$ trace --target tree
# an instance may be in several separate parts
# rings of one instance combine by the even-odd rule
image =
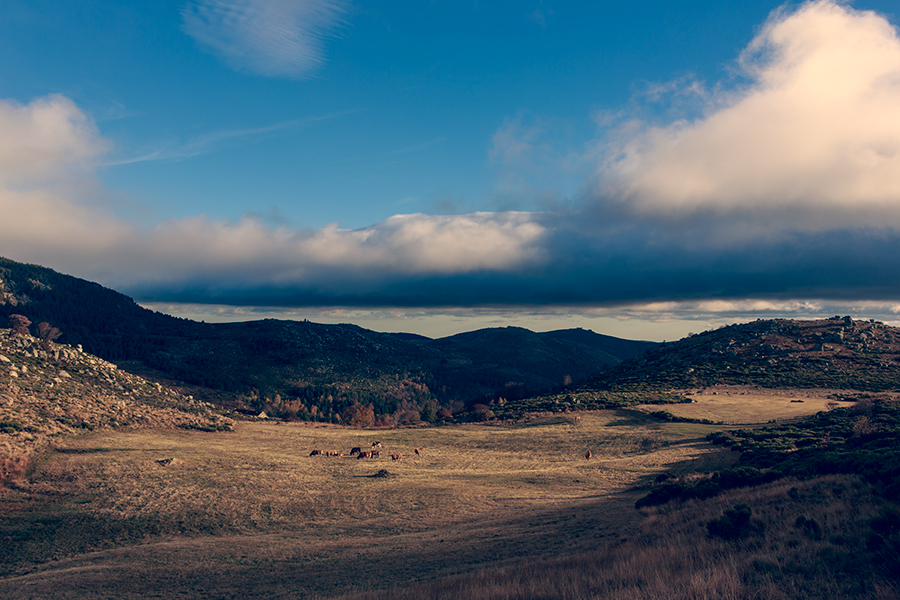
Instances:
[[[346,424],[355,427],[372,427],[375,423],[375,418],[374,409],[371,405],[364,406],[355,401],[353,404],[345,409],[342,415],[342,421]]]
[[[21,335],[30,335],[29,329],[28,329],[32,322],[24,316],[17,314],[9,315],[8,321],[10,330],[10,336]]]
[[[50,326],[48,322],[42,322],[37,325],[38,331],[38,337],[40,338],[42,347],[49,352],[51,349],[51,342],[55,340],[63,334],[58,328]]]

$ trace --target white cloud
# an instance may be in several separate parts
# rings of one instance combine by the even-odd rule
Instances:
[[[109,148],[108,143],[101,138],[93,122],[83,114],[71,100],[59,95],[51,95],[24,106],[10,101],[0,101],[0,185],[28,186],[36,183],[45,186],[49,180],[57,180],[70,171],[81,172]]]
[[[0,253],[10,258],[35,262],[118,286],[216,280],[243,285],[313,285],[322,280],[376,279],[383,277],[456,274],[505,271],[543,263],[542,242],[546,232],[528,213],[478,213],[452,216],[398,215],[364,229],[350,230],[333,225],[312,231],[268,226],[252,215],[233,222],[200,216],[164,221],[146,231],[82,202],[72,192],[89,186],[94,164],[101,160],[107,146],[90,120],[69,99],[53,95],[22,106],[0,101]]]
[[[810,1],[792,12],[784,9],[775,11],[738,61],[751,82],[741,90],[711,92],[704,117],[659,127],[627,125],[615,138],[599,171],[602,195],[646,216],[684,217],[704,213],[719,215],[755,215],[764,225],[815,230],[844,226],[900,226],[900,37],[897,29],[879,14],[856,10],[833,0]]]
[[[269,76],[306,77],[312,75],[324,63],[324,42],[339,23],[345,2],[338,0],[193,0],[182,11],[185,32],[195,39],[202,47],[223,58],[235,69]]]
[[[399,276],[434,275],[505,271],[544,262],[540,244],[546,231],[524,213],[477,213],[457,216],[398,215],[365,229],[350,230],[331,225],[315,231],[299,231],[285,227],[269,228],[257,219],[247,218],[235,223],[198,217],[163,222],[129,244],[132,248],[129,259],[140,265],[136,279],[119,282],[130,284],[216,278],[239,279],[242,285],[309,285],[325,279],[374,279]]]

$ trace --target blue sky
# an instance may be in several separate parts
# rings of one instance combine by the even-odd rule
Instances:
[[[661,340],[748,317],[854,315],[893,321],[900,306],[900,87],[900,43],[895,2],[630,2],[387,2],[272,0],[85,1],[7,0],[0,13],[0,210],[0,256],[44,265],[114,287],[159,310],[215,321],[279,316],[442,335],[484,326],[513,324],[537,329],[582,326],[617,335]]]

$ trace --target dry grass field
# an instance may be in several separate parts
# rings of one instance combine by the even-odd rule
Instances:
[[[646,527],[646,516],[632,507],[650,479],[663,470],[678,473],[719,469],[735,461],[733,453],[702,441],[715,426],[657,422],[636,411],[602,411],[573,415],[552,415],[517,424],[373,431],[268,423],[242,423],[230,434],[158,430],[96,433],[64,440],[36,466],[29,480],[0,496],[0,598],[278,598],[329,597],[364,589],[381,589],[491,569],[512,568],[526,561],[578,555],[617,544]],[[385,445],[379,459],[358,459],[347,455],[353,446],[369,447],[377,439]],[[344,457],[309,456],[312,449],[343,451]],[[404,458],[394,462],[389,455],[400,452]]]
[[[828,396],[835,390],[805,389],[769,389],[750,386],[718,386],[690,395],[692,402],[687,404],[657,405],[642,405],[636,408],[643,411],[651,412],[663,409],[677,416],[698,419],[707,419],[714,422],[733,425],[763,423],[772,420],[792,419],[805,416],[828,409],[828,404],[834,401]]]

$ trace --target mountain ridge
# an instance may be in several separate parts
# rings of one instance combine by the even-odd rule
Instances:
[[[146,375],[156,374],[206,388],[209,398],[232,408],[261,410],[290,419],[342,421],[353,404],[370,405],[386,424],[399,419],[415,423],[423,414],[428,421],[466,411],[474,403],[503,398],[520,398],[587,377],[657,345],[653,342],[623,340],[585,330],[537,333],[520,328],[492,328],[435,339],[409,334],[383,334],[352,325],[329,325],[300,321],[268,320],[232,323],[200,323],[154,312],[137,305],[131,298],[96,284],[40,267],[0,258],[0,320],[19,313],[35,322],[46,321],[64,332],[59,341],[82,345],[88,351]]]

